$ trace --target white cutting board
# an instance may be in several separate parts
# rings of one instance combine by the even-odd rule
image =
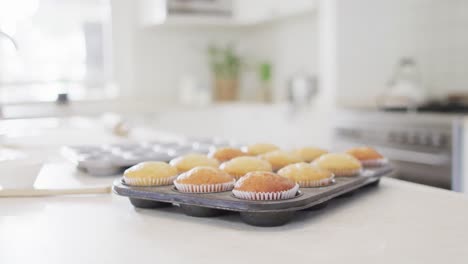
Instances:
[[[48,163],[44,165],[37,178],[34,187],[44,189],[53,189],[72,188],[99,187],[110,186],[115,179],[121,177],[121,175],[105,176],[93,176],[79,170],[71,163],[66,161],[62,162],[58,162]]]

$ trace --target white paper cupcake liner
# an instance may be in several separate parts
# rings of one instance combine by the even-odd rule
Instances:
[[[174,176],[165,178],[129,178],[124,176],[123,178],[125,182],[127,185],[136,186],[155,186],[172,185],[174,180],[177,178],[177,175]]]
[[[227,183],[213,184],[203,184],[199,185],[191,184],[181,184],[174,180],[174,184],[178,191],[186,193],[204,193],[219,192],[223,192],[232,190],[234,186],[235,182],[235,180],[232,181]]]
[[[296,181],[296,183],[301,187],[318,187],[327,186],[331,185],[334,181],[334,177],[335,177],[332,173],[331,177],[323,179],[318,180],[314,180]]]
[[[332,171],[336,177],[347,177],[358,176],[362,171],[362,169],[352,170],[337,169],[333,169],[329,171]]]
[[[385,158],[381,158],[383,159],[366,160],[361,161],[362,166],[367,168],[371,168],[380,167],[386,165],[388,162],[389,161]]]
[[[295,197],[297,192],[299,188],[299,184],[296,184],[292,189],[284,191],[278,192],[253,192],[234,190],[232,191],[235,197],[242,199],[249,200],[281,200],[293,198]]]

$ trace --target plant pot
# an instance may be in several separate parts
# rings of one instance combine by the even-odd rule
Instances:
[[[215,79],[214,82],[214,100],[217,101],[232,101],[236,100],[238,96],[239,84],[237,79]]]
[[[265,103],[271,103],[272,101],[272,95],[271,88],[269,84],[264,84],[258,89],[257,94],[257,101]]]

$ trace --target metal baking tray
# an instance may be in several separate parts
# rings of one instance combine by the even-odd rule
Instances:
[[[197,217],[207,217],[216,216],[230,211],[239,212],[242,220],[248,224],[258,226],[277,226],[285,224],[292,219],[297,211],[309,209],[316,209],[325,207],[328,201],[336,197],[350,195],[356,190],[365,186],[378,185],[380,178],[393,172],[391,166],[387,166],[372,170],[364,170],[359,176],[351,177],[337,177],[332,185],[323,187],[307,188],[300,188],[295,198],[285,200],[271,201],[249,201],[240,199],[233,196],[231,191],[216,193],[204,193],[200,194],[184,193],[177,191],[173,185],[168,186],[148,187],[139,187],[129,186],[124,183],[122,179],[114,181],[113,190],[116,194],[128,197],[133,205],[138,208],[156,208],[177,205],[181,207],[185,214]]]
[[[88,146],[87,145],[75,146],[67,146],[62,149],[62,154],[69,160],[75,164],[80,169],[92,175],[100,176],[107,175],[114,175],[122,172],[127,168],[141,162],[157,160],[166,162],[175,157],[194,152],[204,154],[208,153],[211,148],[223,146],[235,146],[235,144],[226,140],[214,139],[186,139],[178,141],[144,142],[138,143],[116,144]]]

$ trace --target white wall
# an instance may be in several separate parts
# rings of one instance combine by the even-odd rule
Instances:
[[[251,58],[264,59],[270,60],[273,65],[273,81],[274,97],[277,101],[281,101],[285,99],[287,83],[291,76],[298,73],[304,73],[316,76],[318,73],[318,37],[317,12],[309,12],[298,16],[291,17],[270,23],[261,24],[261,25],[245,29],[243,33],[247,53]]]
[[[135,56],[136,51],[135,44],[139,41],[136,39],[137,19],[137,7],[133,1],[121,0],[111,0],[112,30],[112,40],[113,66],[114,78],[119,90],[120,96],[125,97],[131,97],[135,94],[133,90],[135,86],[135,82],[136,78],[135,73],[136,71],[135,66],[137,63]]]
[[[441,96],[453,91],[464,91],[468,82],[468,48],[468,2],[464,0],[392,0],[324,0],[320,1],[319,11],[251,27],[183,26],[167,26],[143,28],[138,25],[135,10],[136,1],[113,0],[116,77],[123,96],[142,96],[151,97],[157,103],[161,102],[172,103],[177,100],[177,88],[180,77],[187,74],[196,76],[202,85],[211,86],[210,74],[203,49],[211,41],[226,42],[232,40],[238,42],[241,52],[252,61],[271,60],[274,66],[273,95],[278,102],[284,99],[287,78],[301,70],[312,75],[320,72],[321,92],[318,102],[323,105],[330,105],[336,97],[339,105],[365,107],[374,106],[375,98],[384,88],[398,60],[405,55],[415,57],[421,71],[424,82],[432,96]],[[243,75],[242,98],[253,98],[258,82],[256,73],[248,72]]]
[[[236,30],[232,29],[227,30],[222,28],[202,27],[196,27],[164,26],[159,27],[154,27],[137,29],[136,37],[138,40],[135,45],[136,53],[135,61],[136,75],[136,87],[132,90],[139,93],[144,96],[152,96],[156,102],[177,102],[178,86],[181,77],[185,75],[195,76],[199,81],[201,85],[211,87],[210,73],[206,53],[206,48],[210,42],[226,42],[240,39],[240,32]]]
[[[402,56],[410,56],[416,59],[424,82],[433,96],[440,96],[452,91],[462,91],[467,89],[468,77],[467,71],[468,65],[468,1],[460,0],[441,1],[437,0],[395,0],[391,1],[383,0],[348,0],[346,1],[336,1],[337,43],[336,53],[337,57],[337,90],[338,100],[341,105],[364,106],[373,106],[375,97],[381,92],[390,77],[396,63]]]
[[[138,22],[136,1],[112,0],[114,36],[115,75],[123,97],[140,97],[151,98],[156,103],[173,103],[177,101],[178,85],[181,77],[185,75],[195,76],[203,86],[211,87],[211,78],[205,51],[206,47],[210,42],[225,43],[232,41],[236,42],[242,55],[248,58],[248,64],[265,60],[272,61],[274,74],[273,84],[275,98],[280,101],[284,98],[287,79],[293,74],[301,70],[310,74],[316,74],[318,66],[317,58],[318,50],[316,13],[311,12],[303,15],[286,18],[278,22],[271,22],[249,27],[207,26],[191,26],[169,25],[146,27],[141,27]],[[258,87],[257,74],[250,70],[243,74],[241,97],[249,100],[255,96],[255,88]]]

